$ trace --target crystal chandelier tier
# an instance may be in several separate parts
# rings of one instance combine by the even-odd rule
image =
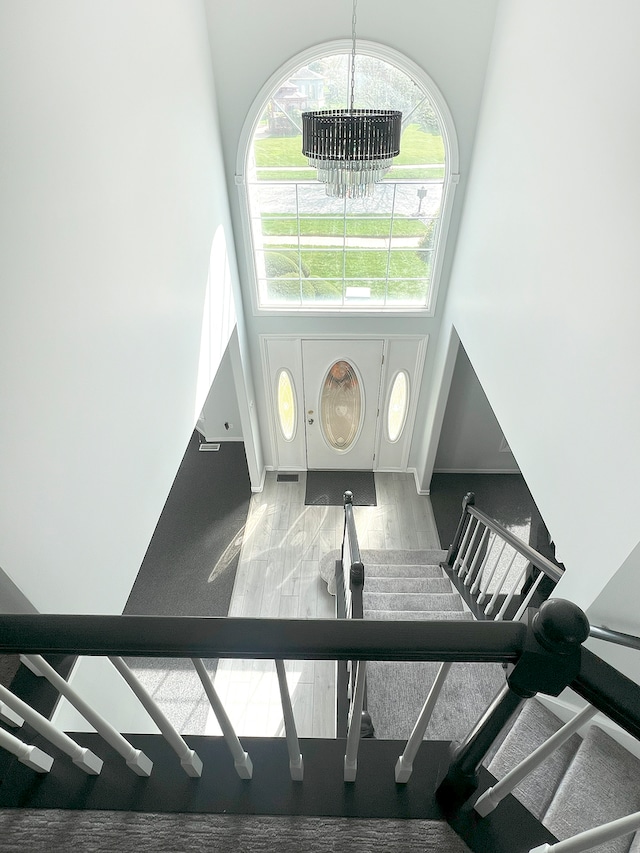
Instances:
[[[309,164],[317,169],[317,179],[325,184],[327,195],[340,198],[361,198],[371,195],[376,183],[382,179],[392,164],[393,158],[399,154],[402,118],[402,112],[393,110],[354,109],[356,34],[356,10],[357,0],[353,1],[350,105],[348,109],[323,110],[302,113],[303,138],[302,152],[308,159]]]

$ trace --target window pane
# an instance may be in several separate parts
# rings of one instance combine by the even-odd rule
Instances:
[[[277,392],[279,424],[284,438],[288,441],[292,440],[295,434],[296,414],[295,400],[292,381],[289,372],[283,369],[279,372]]]
[[[324,436],[332,448],[344,451],[350,447],[359,431],[362,413],[362,401],[360,385],[354,369],[347,361],[337,361],[329,370],[321,393],[320,404],[321,423]]]
[[[412,309],[428,307],[434,253],[436,249],[445,175],[445,141],[429,94],[417,81],[389,61],[362,55],[355,64],[359,106],[403,111],[401,150],[385,180],[377,184],[372,196],[360,199],[330,198],[301,153],[301,113],[308,110],[344,108],[348,101],[350,53],[322,57],[295,71],[272,94],[257,125],[247,163],[247,183],[260,306],[267,307],[296,305],[356,309],[406,306]],[[295,268],[276,255],[287,256]]]
[[[395,378],[390,395],[387,416],[387,428],[389,440],[393,442],[398,440],[405,426],[408,407],[408,379],[407,375],[404,371],[400,371]]]

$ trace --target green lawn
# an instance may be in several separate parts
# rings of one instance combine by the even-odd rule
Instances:
[[[389,256],[386,251],[335,250],[326,250],[302,249],[299,256],[306,278],[340,279],[344,276],[351,279],[386,279],[387,275],[391,278],[410,278],[423,279],[427,277],[429,270],[429,263],[421,258],[416,251],[392,251]],[[271,248],[265,254],[268,270],[272,259],[279,255],[284,254],[297,263],[298,259],[297,247],[284,245]]]
[[[318,215],[313,217],[300,219],[300,236],[343,236],[346,221],[341,218],[334,218],[327,215]],[[347,236],[355,236],[379,238],[390,237],[391,218],[363,217],[362,218],[346,220]],[[297,236],[297,219],[274,215],[262,214],[262,233],[267,236]],[[427,232],[427,227],[421,220],[396,218],[393,222],[393,237],[421,237]]]
[[[257,168],[286,167],[297,171],[285,172],[287,180],[304,180],[312,176],[306,159],[301,152],[301,136],[293,137],[269,137],[258,139],[253,143]],[[402,134],[400,154],[394,161],[396,165],[444,164],[444,148],[442,138],[438,135],[426,133],[416,125],[409,125]],[[259,180],[274,180],[283,178],[285,174],[263,171],[258,171]],[[436,177],[432,174],[426,175],[424,170],[418,170],[417,178]],[[401,172],[402,177],[408,176]],[[299,175],[303,177],[293,177]]]

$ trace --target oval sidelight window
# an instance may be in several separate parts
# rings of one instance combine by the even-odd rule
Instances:
[[[387,416],[387,430],[389,441],[394,442],[398,440],[402,433],[406,422],[409,398],[409,389],[408,376],[406,372],[402,370],[397,373],[393,382],[389,398]]]
[[[320,402],[320,410],[322,430],[327,443],[336,450],[346,450],[353,444],[360,430],[364,407],[363,403],[361,385],[353,366],[345,361],[341,360],[334,363],[329,370],[322,387]]]
[[[285,369],[281,369],[278,375],[277,386],[277,403],[279,424],[283,436],[286,441],[293,440],[295,434],[296,416],[296,410],[294,389],[291,374]]]

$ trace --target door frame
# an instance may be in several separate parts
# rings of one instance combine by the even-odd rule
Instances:
[[[429,334],[390,334],[356,333],[350,334],[292,333],[286,334],[265,334],[259,336],[263,378],[265,393],[267,427],[262,434],[269,436],[273,464],[267,469],[279,471],[306,471],[306,443],[304,439],[304,425],[299,420],[304,417],[302,366],[302,340],[382,340],[384,361],[382,367],[379,400],[380,411],[377,420],[373,471],[407,472],[419,400],[422,390],[423,374],[429,338]],[[406,420],[401,439],[397,443],[396,458],[390,463],[381,464],[381,447],[384,443],[384,409],[388,401],[388,384],[397,371],[393,367],[394,342],[401,343],[415,341],[415,356],[411,365],[406,365],[412,380],[412,386]],[[277,422],[276,395],[274,380],[275,373],[283,367],[291,371],[294,380],[298,406],[295,446],[288,442],[284,442]],[[289,365],[282,363],[282,350],[283,346],[290,354]],[[281,350],[277,355],[270,354],[269,341],[275,342],[274,350]]]

